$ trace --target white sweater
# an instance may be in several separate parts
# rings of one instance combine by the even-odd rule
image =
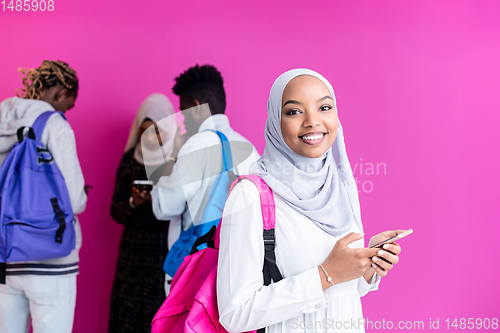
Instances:
[[[70,124],[58,113],[49,118],[42,135],[41,141],[49,150],[53,157],[65,180],[75,218],[76,247],[69,255],[65,257],[33,262],[7,264],[7,275],[35,274],[40,275],[69,275],[78,273],[79,250],[82,243],[81,229],[76,215],[81,213],[85,210],[87,199],[84,189],[84,180],[77,154],[75,136]],[[39,115],[46,111],[51,111],[55,109],[45,101],[25,99],[14,97],[4,100],[0,105],[0,166],[4,161],[17,139],[16,134],[18,128],[24,126],[31,126]]]

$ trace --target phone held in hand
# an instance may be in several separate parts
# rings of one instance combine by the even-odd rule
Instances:
[[[133,182],[133,186],[138,188],[140,192],[145,191],[151,191],[153,187],[154,183],[153,181],[145,180],[134,180]]]
[[[413,233],[413,230],[411,229],[408,230],[395,236],[385,240],[386,241],[381,242],[370,247],[371,248],[381,247],[385,244],[395,242],[395,241],[403,238]]]

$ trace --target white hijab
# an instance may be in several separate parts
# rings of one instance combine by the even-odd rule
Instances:
[[[301,75],[309,75],[320,79],[329,90],[336,107],[336,101],[333,89],[329,82],[318,73],[307,69],[295,69],[287,72],[278,77],[272,86],[268,103],[268,117],[265,130],[266,146],[262,157],[252,165],[250,172],[258,174],[270,187],[274,192],[285,200],[291,206],[305,215],[320,228],[331,235],[337,236],[350,230],[354,222],[358,224],[358,228],[362,231],[358,193],[356,185],[346,152],[342,128],[339,120],[337,136],[331,148],[324,155],[318,158],[309,158],[296,154],[284,141],[281,129],[282,95],[287,84],[294,78]]]
[[[164,95],[159,93],[154,93],[147,97],[140,106],[137,112],[136,117],[131,127],[126,147],[125,152],[135,146],[134,157],[139,163],[143,164],[147,167],[157,167],[165,163],[167,158],[170,157],[174,147],[174,142],[176,131],[175,112],[172,104],[168,98]],[[165,137],[161,137],[163,146],[156,150],[149,150],[138,141],[138,134],[141,126],[146,117],[156,123],[159,128],[163,130]],[[154,130],[154,125],[147,129]]]

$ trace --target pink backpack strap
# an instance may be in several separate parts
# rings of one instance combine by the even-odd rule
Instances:
[[[243,175],[238,177],[236,181],[233,182],[229,192],[230,193],[237,184],[243,179],[247,179],[253,182],[257,187],[259,191],[263,223],[263,231],[264,247],[265,251],[263,271],[264,283],[266,286],[270,285],[271,281],[277,282],[281,280],[282,276],[276,263],[275,248],[275,202],[273,194],[268,185],[257,175]],[[222,223],[219,223],[214,238],[215,247],[219,250],[220,238],[220,230]],[[264,333],[266,328],[257,329],[257,333]]]
[[[282,276],[276,264],[275,247],[276,240],[275,239],[275,203],[273,193],[267,184],[258,175],[244,175],[239,177],[232,185],[230,191],[231,192],[238,182],[243,179],[247,179],[253,182],[258,188],[260,197],[263,222],[263,236],[265,252],[263,272],[264,276],[264,285],[269,285],[272,281],[277,282],[281,280]],[[216,233],[216,241],[218,247],[220,231]]]
[[[263,221],[264,230],[269,230],[275,228],[275,203],[273,194],[271,190],[267,184],[260,177],[256,175],[242,175],[237,178],[231,186],[229,193],[231,193],[234,187],[243,179],[247,179],[253,182],[257,187],[259,191]],[[220,222],[214,236],[214,240],[215,248],[219,249],[220,239],[220,230],[221,224]]]
[[[247,179],[253,182],[258,188],[260,197],[264,227],[265,230],[274,229],[275,227],[275,203],[273,194],[271,190],[267,184],[260,177],[256,175],[242,175],[244,176],[239,176],[237,180],[231,185],[230,193],[237,183],[243,179]]]

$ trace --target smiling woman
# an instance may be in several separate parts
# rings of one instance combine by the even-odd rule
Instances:
[[[328,81],[318,73],[305,69],[295,69],[282,74],[272,86],[268,106],[268,117],[266,125],[266,146],[263,156],[252,165],[251,172],[260,176],[273,191],[275,203],[275,221],[276,263],[283,279],[265,286],[262,272],[265,249],[263,239],[263,215],[257,188],[249,181],[243,180],[235,186],[226,203],[220,231],[220,248],[217,275],[217,296],[221,324],[229,331],[249,331],[267,327],[266,332],[326,331],[327,326],[312,327],[296,323],[326,323],[335,319],[347,332],[364,332],[364,325],[348,326],[363,317],[360,296],[377,289],[380,281],[399,260],[400,247],[397,243],[387,244],[384,250],[365,248],[356,183],[349,164],[344,143],[342,128],[338,119],[334,92]],[[370,239],[369,246],[401,233],[402,229],[382,232]]]
[[[284,90],[282,99],[283,103],[281,121],[281,126],[284,140],[289,147],[295,152],[300,155],[312,158],[317,158],[322,156],[332,145],[337,135],[338,121],[337,114],[334,102],[328,89],[319,79],[309,75],[301,75],[291,80]]]

